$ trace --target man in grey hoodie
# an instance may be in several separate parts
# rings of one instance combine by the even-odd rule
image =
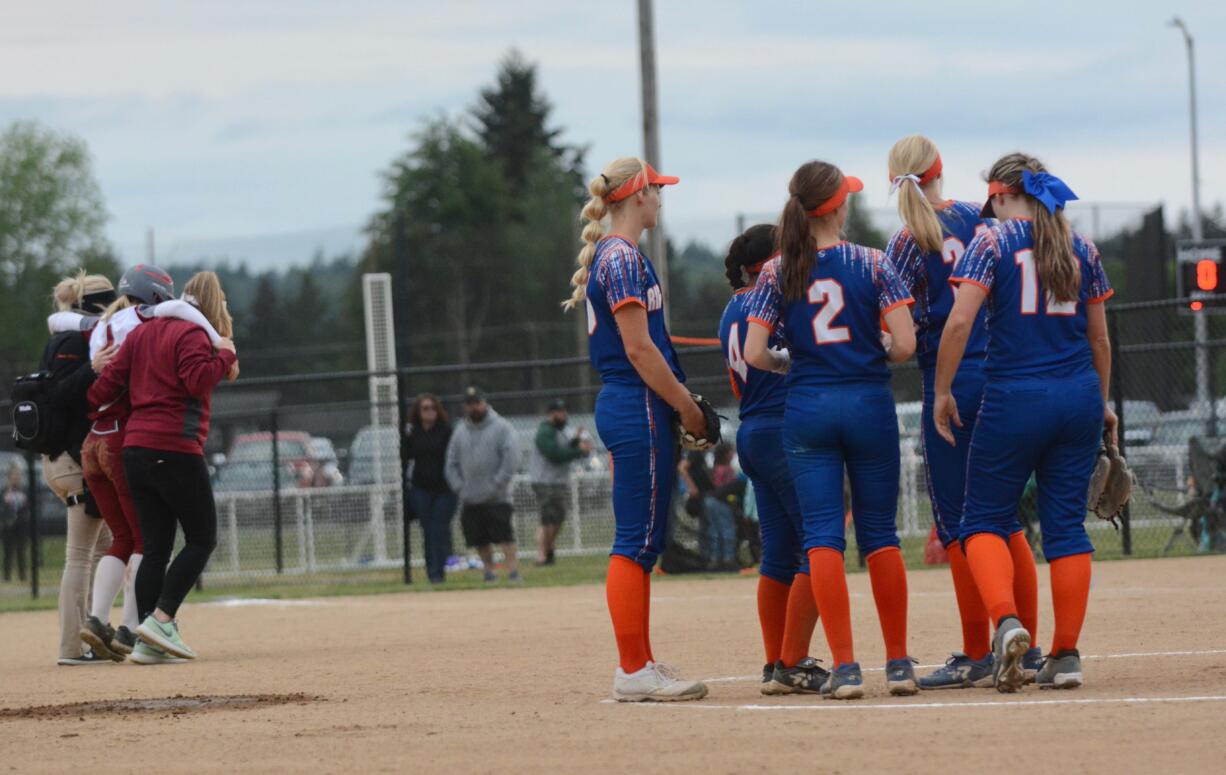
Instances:
[[[484,565],[484,577],[487,582],[497,580],[493,570],[493,544],[499,544],[503,552],[510,582],[520,582],[512,520],[511,480],[518,464],[515,435],[510,423],[490,408],[480,388],[468,387],[464,395],[465,420],[455,428],[447,448],[445,473],[449,485],[461,502],[461,526],[467,545],[476,549]]]

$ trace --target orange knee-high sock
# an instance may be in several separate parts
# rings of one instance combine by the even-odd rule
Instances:
[[[963,650],[972,660],[980,660],[990,651],[990,630],[987,611],[981,599],[965,555],[959,543],[955,542],[947,549],[963,634]]]
[[[782,643],[780,658],[786,666],[792,667],[809,654],[811,639],[819,614],[814,597],[810,575],[803,573],[797,573],[790,588],[787,604],[787,614]]]
[[[757,595],[758,612],[764,647],[766,663],[772,665],[780,659],[788,611],[788,603],[790,591],[789,585],[765,576],[759,576]]]
[[[627,673],[632,673],[644,667],[650,658],[645,647],[644,627],[646,622],[645,606],[646,596],[644,592],[645,575],[641,566],[628,558],[615,554],[610,560],[606,584],[606,594],[619,654],[620,667]]]
[[[1030,634],[1032,646],[1037,644],[1038,595],[1037,582],[1037,572],[1033,553],[1023,530],[1012,534],[1009,539],[1009,547],[1012,558],[1014,575],[1013,586],[1014,598],[1017,609],[1018,618],[1023,626]]]
[[[650,614],[651,606],[650,601],[651,579],[651,571],[644,572],[643,609],[643,640],[647,661],[654,661],[650,636]]]
[[[843,553],[831,548],[820,547],[809,550],[811,584],[817,609],[821,612],[821,620],[835,667],[855,661],[850,616],[850,607],[845,575]]]
[[[1051,653],[1056,654],[1063,650],[1076,648],[1086,612],[1091,579],[1091,554],[1084,553],[1060,558],[1050,562],[1050,569],[1055,625]]]
[[[906,643],[908,599],[907,582],[904,564],[899,547],[886,547],[873,552],[866,558],[873,594],[877,609],[888,661],[907,657]]]
[[[979,533],[972,536],[964,543],[967,560],[982,600],[993,624],[997,624],[1005,615],[1016,615],[1017,609],[1013,594],[1013,566],[1011,553],[1005,540],[998,535],[987,533]]]

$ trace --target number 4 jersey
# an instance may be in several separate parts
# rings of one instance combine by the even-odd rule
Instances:
[[[912,299],[890,262],[881,251],[845,242],[816,251],[803,298],[785,301],[782,290],[782,258],[776,258],[767,263],[745,303],[748,320],[780,333],[789,346],[792,362],[787,385],[831,385],[872,382],[888,382],[890,374],[881,340],[883,317],[894,308],[911,303]]]
[[[748,365],[743,356],[744,346],[749,324],[746,303],[753,288],[749,287],[738,290],[729,301],[721,319],[719,336],[728,369],[732,390],[740,403],[740,418],[775,414],[782,415],[786,398],[785,375],[761,370]],[[786,347],[786,343],[777,331],[770,334],[769,343],[770,348]]]
[[[989,379],[1070,376],[1092,369],[1092,356],[1087,336],[1087,305],[1103,302],[1113,294],[1096,247],[1088,240],[1074,232],[1072,236],[1074,253],[1080,266],[1081,282],[1076,301],[1058,302],[1041,287],[1033,254],[1033,222],[1028,219],[1010,219],[990,228],[974,239],[955,268],[949,282],[957,284],[972,283],[988,293],[988,328],[990,333],[986,368]]]

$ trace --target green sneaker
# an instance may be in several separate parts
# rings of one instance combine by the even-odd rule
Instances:
[[[162,649],[150,645],[141,639],[136,644],[129,658],[134,664],[147,665],[181,663],[187,660],[172,656]]]
[[[177,622],[162,623],[150,614],[137,628],[137,635],[143,641],[172,655],[186,659],[193,659],[197,656],[195,652],[183,642],[178,631]]]

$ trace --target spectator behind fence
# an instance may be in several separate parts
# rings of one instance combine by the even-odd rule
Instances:
[[[17,565],[19,580],[25,581],[26,575],[25,546],[28,529],[28,496],[25,490],[25,478],[21,468],[15,462],[8,470],[3,491],[0,495],[0,541],[3,545],[3,579],[6,583],[11,580],[11,572],[14,557]]]
[[[708,468],[704,452],[688,452],[678,465],[678,472],[686,491],[686,511],[692,515],[699,517],[701,528],[700,549],[712,570],[737,570],[736,555],[737,533],[735,511],[723,496],[727,483],[723,489],[715,484],[712,470]],[[730,453],[724,465],[730,470]],[[730,481],[736,481],[734,470]]]
[[[539,426],[534,442],[530,470],[530,476],[539,511],[540,523],[537,534],[538,567],[555,563],[555,541],[566,517],[570,500],[570,485],[571,465],[574,461],[587,456],[592,450],[591,441],[583,429],[573,432],[567,431],[568,413],[564,401],[557,399],[550,404],[547,417]]]
[[[417,396],[411,411],[407,434],[408,459],[412,462],[411,489],[409,495],[412,510],[421,526],[427,575],[432,585],[445,582],[445,565],[452,548],[451,522],[456,506],[456,496],[448,485],[446,474],[446,462],[448,445],[452,435],[452,427],[447,412],[435,394],[424,393]]]
[[[512,426],[488,405],[480,388],[470,387],[465,390],[464,403],[466,419],[455,428],[447,448],[446,463],[446,479],[461,503],[461,525],[467,545],[476,549],[484,565],[484,580],[495,581],[492,545],[498,543],[503,550],[509,582],[520,582],[512,519],[511,480],[516,468],[516,442]]]

